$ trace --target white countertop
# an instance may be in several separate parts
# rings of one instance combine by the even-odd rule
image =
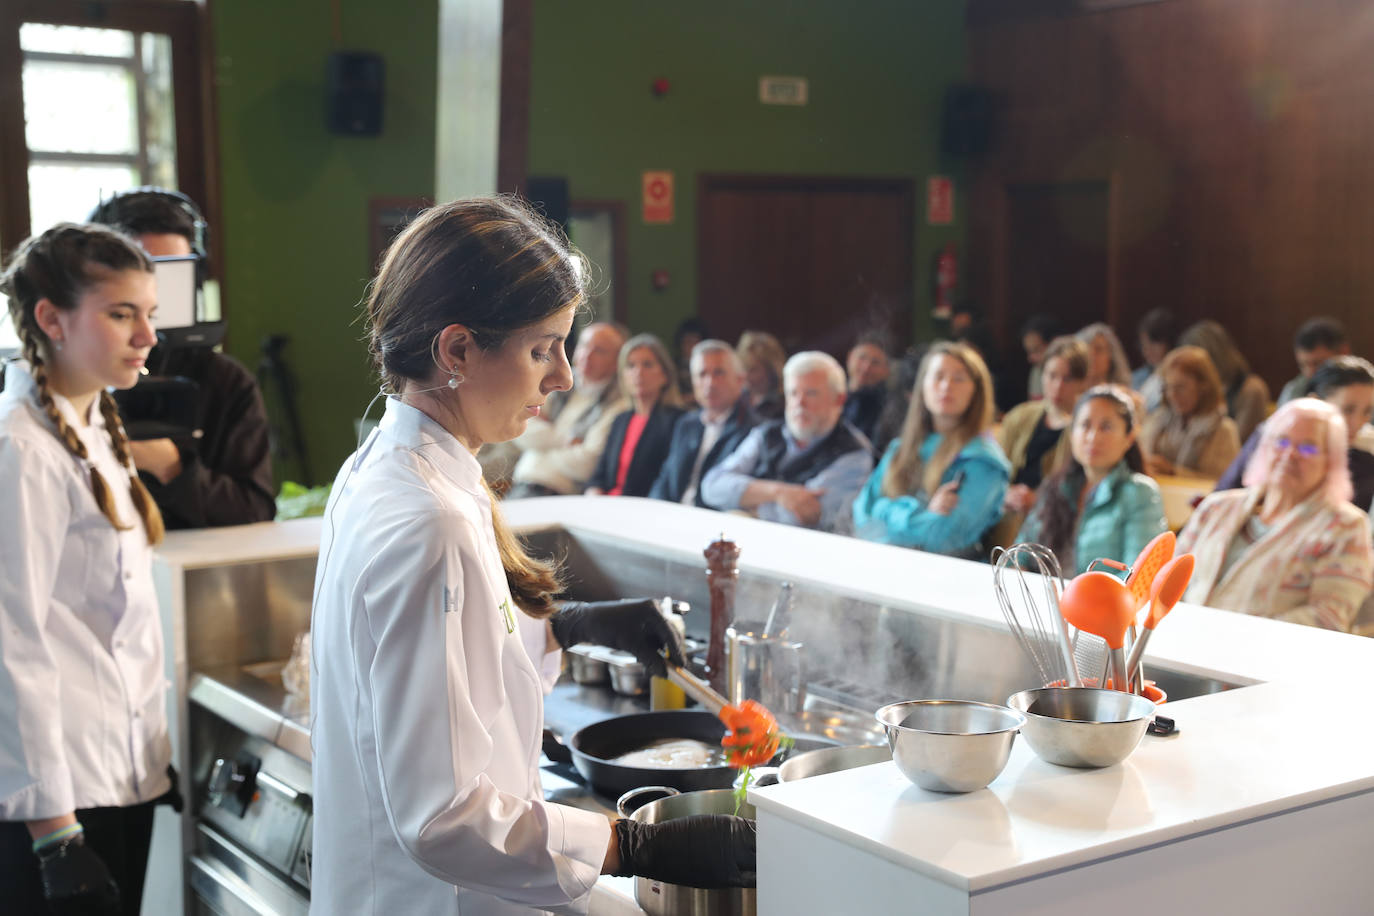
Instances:
[[[1075,770],[1044,763],[1019,739],[1004,772],[986,789],[965,795],[930,793],[911,784],[890,763],[752,791],[749,798],[762,810],[813,828],[969,892],[1374,788],[1374,704],[1368,703],[1368,672],[1374,671],[1374,640],[1189,605],[1178,605],[1154,633],[1144,662],[1250,687],[1168,703],[1163,711],[1176,720],[1182,733],[1166,739],[1147,736],[1124,764],[1100,770]],[[919,612],[1004,626],[992,592],[989,566],[700,510],[675,507],[671,519],[645,513],[665,506],[632,499],[590,498],[510,502],[507,515],[516,525],[554,521],[574,529],[628,537],[669,554],[694,555],[722,531],[741,546],[741,567],[848,592]]]
[[[763,811],[813,828],[969,892],[1374,788],[1374,705],[1368,703],[1368,672],[1374,671],[1374,640],[1182,604],[1168,616],[1152,639],[1144,662],[1251,687],[1168,703],[1164,711],[1176,719],[1182,734],[1165,739],[1147,736],[1126,763],[1101,770],[1071,770],[1044,763],[1019,739],[1006,769],[988,789],[966,795],[931,794],[908,783],[891,763],[753,791],[750,799]],[[783,526],[739,516],[632,498],[583,497],[522,500],[503,504],[508,520],[519,528],[551,524],[628,540],[665,555],[703,563],[702,548],[723,532],[741,546],[741,568],[881,602],[890,608],[1005,627],[992,593],[990,566]],[[313,552],[319,540],[319,519],[171,535],[160,553],[181,566]]]
[[[188,569],[211,565],[224,565],[317,555],[320,543],[322,518],[315,517],[283,521],[273,521],[225,527],[169,532],[164,541],[156,550],[157,557],[169,565]]]

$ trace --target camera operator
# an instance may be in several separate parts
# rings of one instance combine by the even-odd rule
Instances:
[[[160,341],[146,360],[151,375],[195,384],[193,422],[166,435],[130,442],[132,459],[163,515],[168,529],[215,527],[271,520],[275,513],[268,422],[261,392],[253,375],[236,360],[203,344],[188,345],[159,335]],[[197,289],[204,280],[206,259],[206,223],[194,203],[182,193],[159,188],[140,188],[109,197],[93,210],[89,221],[109,225],[136,239],[153,258],[195,255]],[[138,439],[136,417],[126,417],[133,438]]]

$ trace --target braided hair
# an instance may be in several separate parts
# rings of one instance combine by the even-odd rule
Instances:
[[[36,306],[44,298],[63,311],[75,310],[83,293],[112,273],[128,270],[153,271],[149,258],[132,240],[111,230],[92,225],[60,223],[20,244],[0,278],[0,292],[9,298],[9,311],[37,389],[39,406],[55,428],[58,439],[89,471],[89,483],[99,510],[118,531],[131,529],[118,515],[110,485],[91,460],[85,444],[57,408],[51,389],[48,364],[52,357],[53,343],[37,323]],[[162,517],[133,465],[128,439],[113,398],[103,389],[99,396],[99,407],[116,457],[128,471],[131,497],[151,545],[161,542],[164,532]]]

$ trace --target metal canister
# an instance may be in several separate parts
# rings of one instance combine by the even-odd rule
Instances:
[[[805,699],[805,685],[804,644],[788,637],[764,636],[762,622],[737,621],[726,630],[726,694],[732,705],[753,698],[775,713],[796,713],[802,710]]]

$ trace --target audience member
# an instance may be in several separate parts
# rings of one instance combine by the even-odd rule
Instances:
[[[514,442],[521,452],[512,472],[513,486],[507,498],[554,495],[574,495],[583,491],[605,448],[612,422],[625,405],[617,375],[617,358],[625,338],[620,330],[608,323],[593,323],[581,331],[573,355],[574,386],[570,391],[550,393],[540,416],[530,419],[524,433]]]
[[[881,455],[892,441],[899,435],[908,410],[920,365],[927,349],[926,344],[910,347],[895,363],[895,369],[889,374],[888,391],[882,412],[876,425],[875,437],[872,441],[875,455]]]
[[[1206,351],[1221,381],[1228,415],[1234,420],[1241,440],[1246,439],[1268,414],[1269,388],[1262,378],[1250,372],[1248,362],[1222,325],[1215,321],[1205,320],[1192,325],[1180,336],[1179,345],[1198,346]]]
[[[1117,335],[1109,325],[1099,322],[1084,327],[1074,335],[1088,347],[1089,357],[1088,386],[1093,387],[1102,384],[1113,384],[1130,387],[1130,368],[1124,349]]]
[[[674,427],[667,457],[649,493],[652,498],[709,508],[701,497],[700,484],[702,477],[724,457],[732,453],[758,422],[743,395],[744,369],[735,350],[722,340],[706,340],[697,344],[691,355],[691,377],[698,409],[680,417]]]
[[[1053,316],[1045,314],[1037,314],[1030,317],[1022,327],[1021,337],[1022,345],[1029,368],[1027,383],[1027,400],[1036,400],[1043,396],[1042,379],[1042,367],[1047,348],[1052,340],[1059,336],[1059,320]]]
[[[703,321],[695,316],[690,316],[679,323],[674,333],[673,341],[679,387],[685,399],[694,389],[690,365],[691,357],[695,347],[709,336]]]
[[[884,338],[878,334],[865,334],[858,339],[847,355],[847,364],[849,391],[844,407],[843,418],[872,441],[887,395],[887,381],[890,375],[889,359]]]
[[[1003,516],[990,540],[1001,547],[1009,545],[1035,501],[1035,492],[1043,480],[1064,464],[1069,456],[1069,437],[1063,434],[1072,421],[1072,414],[1080,396],[1086,389],[1088,354],[1086,346],[1074,337],[1061,337],[1053,340],[1045,349],[1042,361],[1043,369],[1044,397],[1017,406],[1006,414],[997,435],[999,443],[1010,464],[1010,485],[1003,500]]]
[[[619,414],[613,421],[600,459],[589,480],[586,492],[590,495],[647,496],[667,456],[674,426],[683,412],[672,358],[660,340],[652,334],[639,334],[626,342],[619,352],[618,370],[622,389],[630,400],[631,408]]]
[[[1141,319],[1137,329],[1139,349],[1145,362],[1132,373],[1131,380],[1132,388],[1139,393],[1147,413],[1156,410],[1163,403],[1163,383],[1157,368],[1170,350],[1174,348],[1177,335],[1176,320],[1172,312],[1165,308],[1154,308]]]
[[[934,343],[921,363],[901,437],[890,445],[853,506],[854,534],[865,539],[952,555],[971,556],[978,552],[979,540],[998,519],[1009,476],[1009,464],[990,432],[993,413],[992,384],[986,365],[973,349],[961,343]]]
[[[841,418],[846,391],[845,371],[833,357],[817,351],[804,351],[789,358],[783,370],[786,404],[786,418],[756,427],[733,452],[703,477],[701,495],[707,504],[723,510],[752,510],[759,518],[832,531],[847,529],[851,504],[873,466],[869,442]]]
[[[1179,475],[1212,478],[1218,478],[1241,447],[1236,424],[1226,413],[1221,383],[1206,351],[1197,346],[1182,346],[1170,352],[1161,363],[1159,372],[1163,380],[1164,404],[1149,415],[1142,430],[1142,446],[1147,456],[1146,466],[1152,476]]]
[[[747,330],[740,337],[736,348],[746,373],[746,387],[750,407],[759,418],[769,420],[781,418],[784,412],[784,397],[781,389],[783,369],[787,359],[786,352],[776,337],[766,332]]]
[[[1134,400],[1128,391],[1116,386],[1097,386],[1080,399],[1073,414],[1070,436],[1071,456],[1065,465],[1046,478],[1038,491],[1036,502],[1015,540],[1045,544],[1055,552],[1066,574],[1085,572],[1092,561],[1102,557],[1130,564],[1152,538],[1168,530],[1160,492],[1156,483],[1143,473],[1144,463],[1137,439]]]
[[[1320,316],[1308,320],[1300,326],[1294,337],[1294,355],[1299,368],[1299,374],[1284,385],[1277,400],[1279,405],[1308,393],[1308,384],[1319,367],[1332,357],[1349,354],[1350,350],[1343,325],[1337,319],[1327,316]]]
[[[237,360],[208,346],[173,347],[160,342],[148,357],[146,367],[155,376],[189,379],[195,386],[195,426],[174,436],[129,442],[129,449],[142,481],[156,501],[168,530],[236,525],[271,520],[276,512],[268,419],[262,393],[254,376]],[[153,257],[192,255],[204,260],[204,218],[186,195],[160,188],[143,188],[111,196],[93,210],[90,221],[108,225],[134,238]]]
[[[1360,432],[1367,429],[1374,407],[1374,365],[1361,358],[1347,355],[1334,357],[1326,361],[1310,378],[1308,394],[1323,400],[1340,410],[1346,425],[1348,442],[1347,463],[1353,488],[1352,502],[1362,508],[1369,508],[1374,498],[1374,454],[1356,444]],[[1240,488],[1244,470],[1262,440],[1264,423],[1245,442],[1240,452],[1217,482],[1216,490]]]
[[[1350,503],[1351,487],[1346,461],[1348,436],[1340,410],[1316,398],[1297,398],[1282,406],[1265,425],[1262,442],[1245,471],[1243,489],[1214,492],[1203,501],[1180,534],[1177,551],[1196,555],[1196,567],[1184,601],[1347,632],[1369,590],[1374,567],[1368,515]]]

